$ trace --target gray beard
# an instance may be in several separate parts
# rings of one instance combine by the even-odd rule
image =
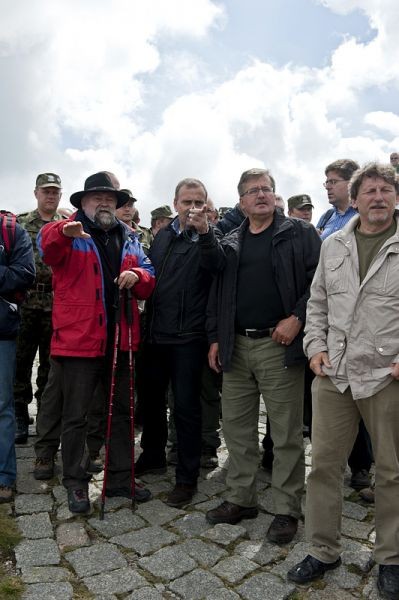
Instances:
[[[111,228],[116,222],[115,216],[112,213],[112,212],[102,209],[96,213],[94,217],[94,222],[101,228],[105,230],[107,230]]]

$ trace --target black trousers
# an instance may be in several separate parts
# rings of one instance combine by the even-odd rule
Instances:
[[[143,431],[141,441],[143,452],[143,460],[151,464],[166,464],[167,424],[167,405],[166,396],[170,380],[174,398],[174,416],[178,448],[178,463],[176,469],[176,483],[195,485],[199,474],[201,450],[201,408],[200,397],[202,372],[207,349],[205,341],[197,340],[182,344],[146,344],[143,350],[141,381],[143,381],[142,398]]]

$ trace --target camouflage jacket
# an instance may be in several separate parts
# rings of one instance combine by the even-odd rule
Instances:
[[[48,221],[44,221],[41,217],[37,209],[31,211],[33,212],[18,214],[18,221],[23,228],[27,231],[32,241],[36,271],[36,277],[35,282],[32,286],[24,303],[24,308],[39,309],[49,311],[52,309],[52,292],[51,288],[52,280],[52,272],[50,268],[44,264],[39,254],[36,244],[36,238],[39,231]],[[56,213],[50,221],[56,221],[64,218]]]
[[[138,235],[138,239],[141,244],[146,255],[148,255],[150,247],[153,241],[154,237],[152,233],[151,229],[141,226],[136,225],[134,229],[135,233]]]

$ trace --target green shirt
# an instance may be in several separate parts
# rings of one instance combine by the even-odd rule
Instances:
[[[396,233],[397,225],[395,220],[393,220],[389,228],[385,231],[372,234],[367,234],[360,232],[358,228],[355,229],[355,235],[359,259],[359,270],[360,282],[361,284],[373,260],[385,242],[387,240]]]

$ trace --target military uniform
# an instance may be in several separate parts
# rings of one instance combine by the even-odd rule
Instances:
[[[26,414],[27,405],[32,401],[33,394],[31,382],[33,361],[39,348],[39,364],[36,382],[37,388],[35,395],[39,406],[42,393],[46,383],[49,369],[49,352],[52,329],[51,321],[52,301],[52,273],[50,268],[43,263],[39,254],[36,244],[36,237],[41,227],[49,221],[43,221],[37,209],[31,212],[18,215],[18,221],[28,233],[32,241],[36,270],[36,280],[29,292],[25,301],[21,308],[21,326],[17,343],[17,358],[14,391],[16,414]],[[55,221],[64,218],[56,213],[50,221]]]

